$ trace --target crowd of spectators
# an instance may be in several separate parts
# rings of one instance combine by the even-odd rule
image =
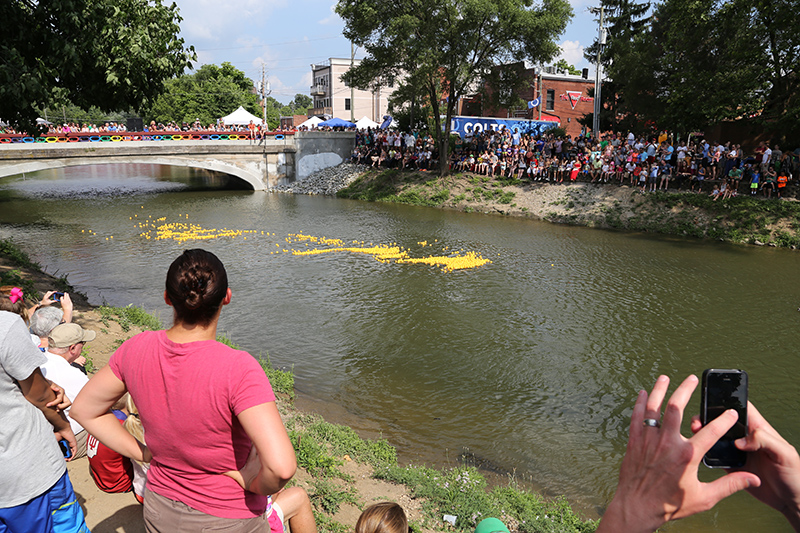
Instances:
[[[398,132],[394,130],[380,130],[369,129],[356,132],[356,144],[351,159],[354,162],[375,167],[409,169],[426,171],[438,167],[438,154],[433,137],[429,134],[421,134],[417,131],[406,133]]]
[[[644,192],[676,188],[711,194],[715,197],[728,198],[746,191],[754,196],[760,193],[769,198],[773,196],[780,198],[786,186],[800,172],[800,149],[784,153],[776,143],[770,146],[763,142],[748,154],[739,144],[710,142],[700,136],[675,142],[666,135],[638,138],[632,134],[603,134],[599,140],[584,136],[573,137],[558,137],[547,134],[533,137],[503,128],[497,131],[469,132],[463,137],[455,137],[448,165],[452,171],[504,177],[537,182],[583,181],[601,184],[613,183],[640,188]],[[358,134],[351,161],[376,167],[427,170],[436,167],[439,155],[431,136],[412,132],[405,133],[380,130],[367,130]]]
[[[174,122],[163,123],[154,121],[143,125],[142,131],[149,132],[188,132],[192,131],[215,132],[246,132],[253,129],[259,137],[267,131],[274,132],[292,132],[308,128],[285,128],[280,126],[274,129],[265,128],[258,124],[243,124],[227,124],[220,122],[204,125],[198,120],[190,123],[184,122],[180,123]],[[71,133],[112,133],[129,131],[125,123],[109,121],[100,124],[88,123],[69,122],[54,124],[47,124],[47,134],[51,135]],[[23,133],[8,125],[0,126],[0,134],[19,134]]]

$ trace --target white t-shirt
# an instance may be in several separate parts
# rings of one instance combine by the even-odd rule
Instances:
[[[68,398],[74,401],[80,391],[88,381],[88,377],[78,369],[70,365],[64,357],[47,351],[44,354],[48,360],[40,366],[45,377],[63,388]],[[69,408],[66,412],[71,428],[76,435],[84,429],[81,425],[69,416]]]

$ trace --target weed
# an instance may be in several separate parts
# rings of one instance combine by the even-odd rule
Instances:
[[[376,471],[376,477],[407,485],[415,498],[425,498],[429,509],[435,508],[441,513],[453,514],[458,517],[455,527],[457,531],[470,531],[484,518],[492,516],[505,521],[512,519],[519,523],[520,531],[531,532],[567,531],[580,533],[594,531],[596,524],[591,521],[584,521],[571,510],[566,502],[560,499],[550,502],[535,494],[519,489],[512,481],[506,486],[487,491],[486,480],[475,468],[463,466],[441,471],[426,467],[415,466],[401,467],[395,466]]]
[[[84,367],[87,373],[91,374],[95,372],[96,370],[94,366],[92,358],[89,352],[91,350],[87,344],[84,344],[82,349],[81,354],[86,360]]]
[[[343,463],[328,452],[326,447],[312,439],[302,432],[291,430],[288,433],[296,454],[297,464],[314,476],[330,477],[338,475],[338,467]]]
[[[516,193],[512,191],[502,192],[497,200],[499,204],[510,204],[515,197]]]
[[[10,239],[0,239],[0,256],[4,257],[14,262],[18,266],[38,270],[42,269],[39,264],[31,260],[27,253],[24,251]]]
[[[336,513],[342,503],[349,503],[354,505],[357,503],[352,488],[342,490],[334,481],[327,479],[314,479],[311,484],[312,485],[309,497],[314,507],[330,514]]]
[[[123,331],[128,332],[132,326],[138,327],[144,330],[157,330],[163,328],[160,320],[140,307],[131,305],[124,307],[115,307],[103,305],[96,309],[99,313],[101,322],[108,328],[110,319],[118,322]]]
[[[319,533],[350,533],[353,529],[330,518],[323,513],[319,513],[315,512],[314,515],[316,525]]]
[[[291,399],[295,398],[294,383],[294,377],[293,370],[281,370],[273,366],[267,352],[266,357],[260,354],[256,358],[267,375],[274,392],[286,395]]]

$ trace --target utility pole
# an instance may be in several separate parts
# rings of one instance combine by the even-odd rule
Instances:
[[[267,103],[266,99],[265,68],[265,64],[262,63],[261,90],[261,94],[263,105],[263,122],[262,127],[266,132],[267,126],[267,114],[266,109]]]
[[[350,104],[350,108],[351,114],[350,119],[351,122],[355,123],[355,118],[354,109],[355,105],[354,92],[354,87],[351,83],[350,90],[351,88]],[[350,69],[352,70],[354,67],[354,57],[355,51],[353,42],[351,40],[351,60]]]
[[[596,60],[596,75],[594,95],[593,132],[593,137],[599,140],[601,101],[602,78],[601,73],[602,70],[601,57],[603,46],[606,41],[606,31],[604,27],[604,7],[601,1],[600,7],[589,9],[594,14],[599,14],[598,41],[598,46]]]
[[[539,121],[543,120],[542,119],[542,108],[544,105],[544,99],[542,83],[543,83],[543,66],[540,65],[539,72],[538,86],[539,90],[539,107],[538,105]]]

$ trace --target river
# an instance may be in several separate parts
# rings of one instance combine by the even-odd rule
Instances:
[[[166,267],[184,248],[199,246],[215,252],[226,265],[234,297],[222,314],[221,329],[252,353],[268,353],[275,365],[294,369],[300,405],[357,428],[364,436],[383,436],[399,448],[402,461],[455,464],[463,453],[470,462],[502,474],[509,473],[549,495],[563,494],[585,517],[597,517],[612,496],[627,437],[628,420],[638,389],[649,388],[661,372],[672,376],[675,385],[687,375],[710,367],[746,369],[750,376],[750,399],[790,442],[800,443],[800,411],[796,393],[800,362],[797,356],[800,252],[562,226],[535,221],[405,206],[232,190],[226,178],[156,165],[106,165],[37,173],[0,180],[0,237],[12,237],[52,274],[64,275],[95,304],[140,305],[170,321],[162,296]],[[670,525],[667,531],[791,531],[780,515],[740,493],[702,515]],[[491,262],[478,267],[454,270],[344,250],[396,244],[414,258],[472,252]],[[290,252],[338,247],[338,252],[300,255]],[[700,402],[697,391],[688,410],[696,414]],[[708,481],[716,475],[702,467],[700,476]],[[207,240],[175,240],[205,234]]]

